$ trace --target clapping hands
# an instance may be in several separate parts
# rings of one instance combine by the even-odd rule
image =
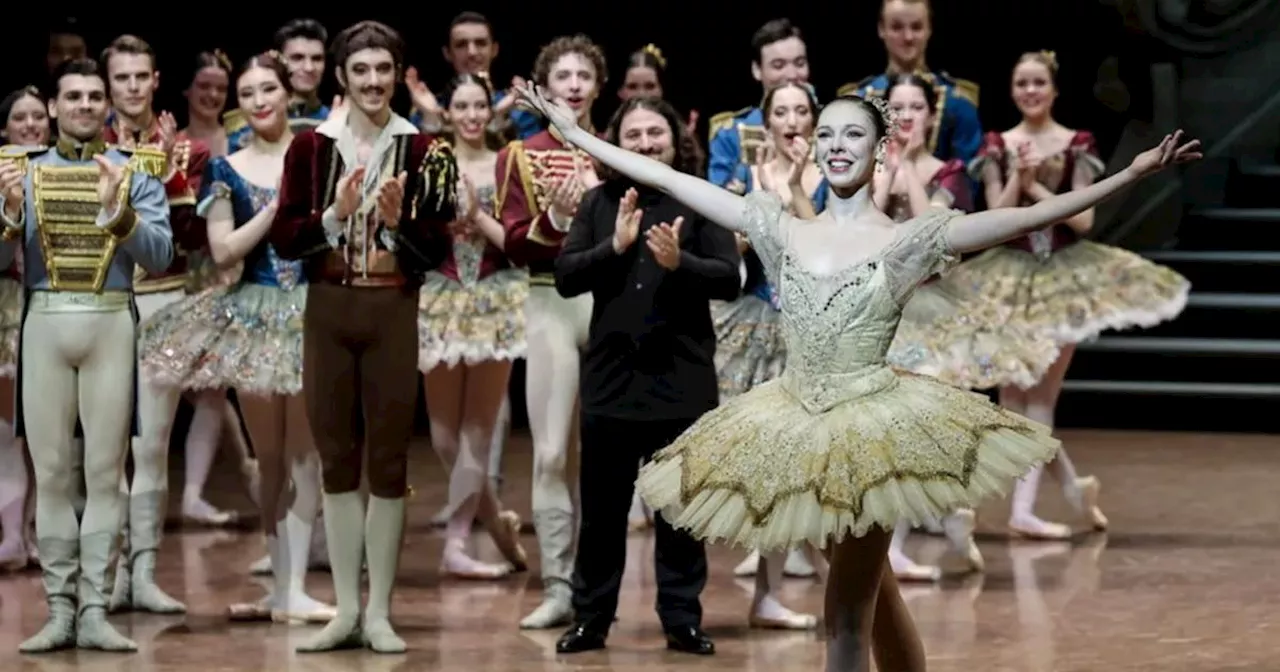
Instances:
[[[683,224],[683,217],[677,217],[672,224],[663,223],[646,230],[647,245],[659,265],[670,271],[676,270],[680,262],[680,230]]]

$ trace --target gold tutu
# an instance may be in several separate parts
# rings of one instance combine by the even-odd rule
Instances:
[[[1122,249],[1087,241],[1078,241],[1043,257],[1012,247],[998,247],[954,268],[944,280],[952,292],[959,295],[973,315],[1005,327],[1012,327],[1046,336],[1066,345],[1093,339],[1103,331],[1152,326],[1177,317],[1185,307],[1191,285],[1181,274]]]
[[[642,469],[636,486],[645,501],[675,525],[709,541],[722,540],[760,550],[785,549],[806,541],[821,548],[848,535],[861,536],[875,525],[890,531],[902,519],[918,524],[1006,493],[1014,480],[1055,455],[1060,445],[1048,428],[992,405],[985,397],[929,379],[876,366],[839,385],[860,391],[820,411],[794,393],[802,384],[789,372],[711,410]]]
[[[1026,389],[1036,385],[1059,356],[1060,348],[1055,340],[1015,324],[1009,324],[1005,315],[986,306],[966,306],[962,297],[957,296],[949,275],[919,288],[907,303],[886,359],[892,366],[918,374],[930,376],[964,389],[984,389],[1013,385]]]
[[[11,278],[0,278],[0,377],[13,377],[16,373],[17,355],[19,347],[19,337],[21,325],[23,289],[22,283]]]
[[[465,285],[438,272],[428,273],[420,292],[418,325],[419,337],[419,370],[427,372],[441,363],[451,367],[459,363],[474,364],[487,361],[520,359],[526,354],[525,304],[529,288],[527,272],[520,269],[503,269],[483,278],[472,285]]]

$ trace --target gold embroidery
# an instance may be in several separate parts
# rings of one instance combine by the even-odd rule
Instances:
[[[100,292],[103,285],[118,242],[116,237],[95,223],[101,207],[97,194],[98,170],[96,166],[37,166],[33,176],[34,209],[37,221],[38,238],[51,289],[57,291]],[[131,176],[127,173],[121,187],[125,199],[121,203],[120,221],[131,210],[127,206],[128,185]]]
[[[162,180],[167,175],[168,167],[168,160],[163,150],[157,147],[149,145],[144,145],[125,152],[131,155],[128,162],[129,167],[135,172],[143,173]],[[185,147],[189,151],[189,143],[180,143],[180,146]],[[179,154],[179,147],[175,147],[175,154]]]

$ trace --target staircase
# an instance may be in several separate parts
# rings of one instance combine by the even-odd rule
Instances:
[[[1150,329],[1106,333],[1092,343],[1081,344],[1070,369],[1059,409],[1059,424],[1176,430],[1280,432],[1280,163],[1232,162],[1226,176],[1222,206],[1193,208],[1183,217],[1172,249],[1145,252],[1143,256],[1178,270],[1193,283],[1187,310],[1176,320]]]

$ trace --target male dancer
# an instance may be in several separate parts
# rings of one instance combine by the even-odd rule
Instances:
[[[932,33],[930,0],[883,0],[878,30],[879,37],[884,43],[889,63],[884,73],[868,77],[856,83],[843,85],[836,95],[857,94],[883,96],[892,77],[901,73],[915,73],[935,87],[937,102],[936,117],[938,121],[929,140],[929,147],[936,157],[945,161],[954,158],[960,159],[967,165],[976,155],[982,141],[982,131],[977,111],[979,91],[978,85],[970,81],[951,77],[947,72],[930,69],[925,61],[928,43]]]
[[[188,254],[207,246],[203,224],[195,213],[196,195],[209,152],[202,143],[176,138],[176,124],[169,114],[155,114],[151,103],[160,82],[153,49],[146,42],[132,35],[122,35],[105,47],[98,62],[106,75],[113,114],[103,134],[106,141],[128,150],[144,148],[167,157],[166,165],[156,172],[163,176],[175,246],[172,264],[160,273],[149,273],[139,267],[134,273],[134,290],[140,321],[145,321],[161,309],[184,298],[188,281]],[[168,459],[170,439],[181,391],[139,381],[138,410],[141,436],[132,442],[133,475],[123,486],[129,496],[125,540],[110,602],[111,611],[130,608],[156,613],[183,613],[186,606],[163,591],[155,582],[156,555],[160,546],[168,500]],[[197,406],[197,417],[187,443],[205,443],[188,452],[188,459],[199,453],[210,456],[215,452],[223,422],[230,421],[233,433],[239,431],[238,420],[223,397],[215,395],[203,398]],[[198,509],[203,500],[184,495],[184,508],[213,522],[225,522],[231,515],[219,511]]]
[[[132,156],[102,141],[107,108],[106,84],[95,61],[76,58],[57,67],[50,114],[57,122],[58,138],[54,149],[15,153],[0,165],[0,189],[4,193],[2,264],[11,264],[17,245],[23,244],[27,293],[18,378],[20,382],[15,422],[18,434],[26,437],[35,467],[37,532],[49,617],[43,629],[20,646],[23,652],[43,652],[72,647],[118,651],[135,651],[137,646],[106,622],[107,577],[123,514],[120,480],[134,412],[136,325],[132,286],[135,263],[154,273],[165,270],[173,259],[173,245],[164,186],[153,174],[164,164],[164,154],[143,148]],[[83,474],[88,504],[78,524],[73,502],[72,452],[77,414],[85,430]]]
[[[450,22],[446,43],[441,47],[444,58],[451,66],[455,74],[471,74],[491,76],[493,63],[499,52],[499,44],[495,38],[491,22],[482,14],[472,11],[463,11]],[[519,139],[525,139],[544,130],[546,123],[540,116],[529,110],[517,108],[514,90],[525,83],[524,77],[515,76],[510,81],[511,90],[495,91],[493,101],[494,116],[491,127],[503,132],[510,123],[512,135]],[[440,103],[425,85],[417,86],[413,84],[417,77],[416,69],[410,68],[409,75],[416,110],[411,120],[428,132],[437,132],[441,126],[443,109]]]
[[[757,164],[757,150],[762,147],[768,137],[764,127],[762,110],[755,105],[733,112],[725,112],[714,115],[710,118],[709,163],[707,178],[710,182],[740,194],[744,192],[750,179],[750,167]],[[806,45],[800,30],[787,19],[782,18],[768,21],[756,31],[751,40],[753,58],[751,66],[752,75],[761,85],[764,92],[783,83],[808,83],[810,71]]]
[[[424,134],[389,108],[403,65],[404,44],[397,32],[378,22],[362,21],[336,35],[332,48],[338,83],[346,93],[347,108],[294,139],[286,156],[278,209],[270,240],[282,258],[306,260],[310,285],[304,319],[304,387],[309,419],[323,465],[325,520],[338,614],[317,636],[297,649],[305,653],[363,645],[382,653],[402,653],[407,647],[389,623],[390,601],[404,527],[407,451],[412,432],[417,398],[417,311],[421,274],[444,260],[449,248],[447,224],[455,218],[456,164],[447,142]],[[367,515],[359,489],[365,448],[368,452],[369,500]],[[370,597],[362,618],[360,612],[362,561],[367,561]]]
[[[277,30],[274,36],[275,49],[279,51],[289,73],[292,96],[289,107],[289,114],[292,130],[296,133],[309,128],[314,128],[330,116],[330,108],[320,102],[319,93],[326,65],[325,55],[328,33],[322,24],[314,19],[302,18],[289,21]],[[251,129],[237,109],[224,115],[224,125],[228,130],[228,145],[233,152],[247,146]]]
[[[568,459],[578,452],[579,353],[586,345],[592,305],[590,294],[565,299],[555,291],[554,264],[584,191],[600,183],[589,157],[564,144],[559,132],[552,128],[524,140],[513,141],[497,155],[496,206],[505,229],[505,252],[513,263],[529,267],[531,286],[526,308],[528,350],[526,376],[526,399],[534,452],[532,504],[534,523],[540,547],[544,591],[542,604],[520,622],[522,628],[550,628],[568,624],[572,617],[572,576],[576,525],[568,473]],[[607,70],[603,51],[584,35],[557,38],[542,48],[534,63],[534,81],[577,111],[580,125],[591,128],[591,107],[601,90]]]
[[[744,194],[751,180],[751,167],[758,164],[758,151],[769,138],[764,126],[763,111],[758,107],[753,106],[734,112],[725,112],[713,116],[710,121],[710,141],[708,181],[739,194]],[[761,85],[764,92],[785,83],[807,83],[810,73],[806,46],[800,29],[785,18],[768,21],[755,32],[751,40],[753,59],[751,66],[752,75]],[[783,572],[788,576],[812,577],[816,572],[802,552],[793,550],[786,555]],[[753,551],[733,570],[738,577],[754,577],[760,564],[760,554]]]

